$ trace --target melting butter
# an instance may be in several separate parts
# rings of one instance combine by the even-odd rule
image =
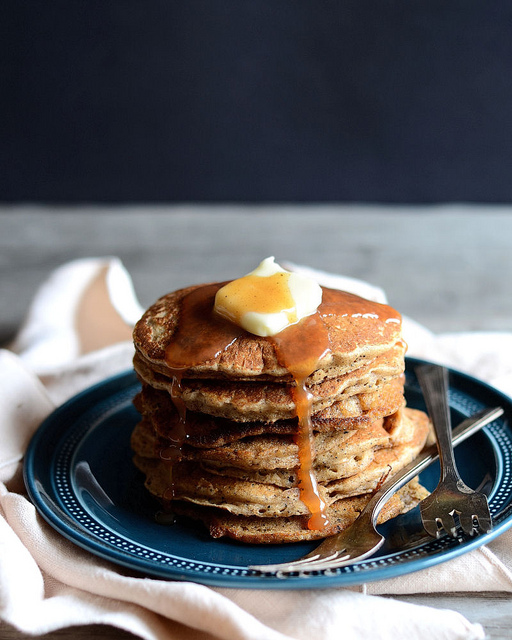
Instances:
[[[274,256],[262,261],[256,269],[245,276],[230,282],[219,290],[216,295],[214,308],[217,313],[257,336],[274,336],[287,327],[316,312],[322,300],[322,289],[315,281],[303,275],[287,271],[275,262]]]

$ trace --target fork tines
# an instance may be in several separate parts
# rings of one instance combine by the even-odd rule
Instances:
[[[352,556],[341,550],[323,558],[320,554],[290,562],[271,565],[256,565],[249,567],[251,569],[267,573],[275,573],[279,577],[280,573],[284,577],[285,574],[294,573],[302,574],[325,570],[329,570],[345,566],[352,563]]]

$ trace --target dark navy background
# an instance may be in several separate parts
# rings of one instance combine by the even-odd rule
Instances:
[[[512,2],[458,0],[376,1],[350,0],[3,0],[0,5],[0,200],[62,202],[279,201],[359,201],[423,203],[445,201],[512,202]]]

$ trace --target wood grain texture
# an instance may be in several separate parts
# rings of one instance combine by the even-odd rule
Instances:
[[[178,287],[199,282],[228,279],[251,270],[264,256],[275,255],[277,260],[286,260],[366,280],[385,289],[393,306],[435,331],[486,330],[509,330],[512,326],[512,297],[509,290],[512,277],[512,208],[456,207],[410,208],[337,205],[313,206],[199,206],[188,205],[168,207],[136,207],[57,209],[30,207],[0,207],[0,336],[12,335],[20,322],[38,286],[52,270],[64,262],[80,257],[118,255],[132,275],[137,295],[145,307],[161,295]]]
[[[512,636],[512,596],[507,593],[463,593],[458,595],[448,594],[438,594],[426,595],[422,594],[406,596],[401,596],[396,599],[413,604],[453,610],[457,611],[467,618],[470,622],[479,623],[484,627],[487,640],[509,640]]]

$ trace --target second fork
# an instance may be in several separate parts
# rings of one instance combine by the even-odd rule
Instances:
[[[303,574],[318,570],[327,571],[360,561],[373,555],[380,547],[384,541],[383,536],[376,530],[375,526],[380,509],[392,493],[419,473],[438,457],[436,445],[431,445],[422,451],[419,456],[382,485],[373,495],[353,524],[341,532],[325,540],[311,552],[299,559],[277,564],[261,565],[252,565],[248,568],[266,573],[274,573],[283,578],[290,573],[297,572]],[[453,432],[453,444],[461,442],[490,422],[502,415],[503,409],[497,407],[493,409],[485,409],[462,422]]]
[[[423,525],[428,534],[438,539],[444,531],[453,536],[457,537],[457,518],[464,532],[469,535],[476,535],[481,531],[488,532],[492,527],[490,513],[486,496],[469,488],[460,477],[456,464],[453,450],[450,411],[447,397],[448,389],[448,373],[446,368],[436,365],[424,365],[417,368],[415,372],[424,394],[427,411],[434,427],[441,466],[441,476],[438,486],[431,495],[424,499],[420,505],[420,511]]]

